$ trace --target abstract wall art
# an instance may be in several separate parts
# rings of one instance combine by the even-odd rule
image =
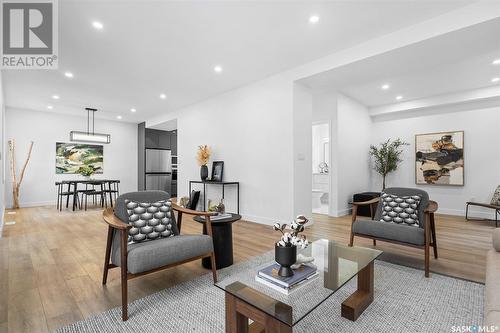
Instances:
[[[73,143],[66,143],[56,142],[56,174],[78,174],[81,166],[89,166],[93,168],[95,172],[93,173],[103,174],[103,145],[97,145]]]
[[[446,132],[422,134],[415,135],[416,165],[415,173],[416,184],[447,185],[464,186],[464,131],[454,131],[452,132]]]

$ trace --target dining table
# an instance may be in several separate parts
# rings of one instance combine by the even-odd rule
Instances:
[[[72,210],[75,211],[77,206],[79,189],[79,185],[86,185],[100,186],[102,193],[108,192],[107,193],[109,196],[109,201],[112,208],[113,206],[113,198],[112,193],[111,184],[115,183],[116,184],[121,181],[114,179],[86,179],[80,180],[65,180],[61,181],[62,186],[67,185],[68,187],[68,192],[72,193],[73,199]],[[67,199],[69,201],[69,195]],[[106,186],[108,187],[106,190]]]

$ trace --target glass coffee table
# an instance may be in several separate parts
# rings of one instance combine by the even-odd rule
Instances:
[[[378,250],[360,247],[351,247],[332,241],[323,239],[311,243],[308,248],[297,251],[308,257],[314,257],[314,265],[318,268],[319,276],[307,282],[296,290],[291,291],[289,295],[283,294],[255,280],[258,271],[274,262],[272,258],[264,263],[245,268],[237,273],[225,276],[221,275],[221,279],[215,286],[225,291],[226,332],[240,333],[249,331],[249,318],[253,321],[254,328],[261,329],[267,332],[292,332],[292,328],[301,320],[332,295],[355,276],[358,275],[357,290],[342,303],[341,310],[342,317],[355,321],[373,300],[374,272],[374,260],[383,252]]]

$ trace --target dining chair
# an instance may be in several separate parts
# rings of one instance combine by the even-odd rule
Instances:
[[[106,186],[104,190],[106,196],[106,193],[109,197],[110,206],[113,207],[113,201],[117,202],[116,201],[116,200],[119,195],[119,188],[120,180],[108,180],[106,182],[108,186],[106,189]]]
[[[107,202],[106,193],[105,189],[106,183],[105,181],[99,181],[91,181],[85,182],[85,189],[77,191],[81,194],[82,198],[81,202],[82,202],[84,206],[84,210],[86,211],[88,206],[88,197],[91,196],[93,200],[93,204],[96,204],[98,202],[101,207],[108,207]]]
[[[75,198],[74,193],[74,188],[72,189],[73,182],[69,181],[63,181],[59,182],[54,182],[57,187],[57,202],[56,206],[58,210],[62,211],[62,209],[64,205],[64,198],[66,198],[66,208],[70,207],[69,206],[69,201],[70,197]],[[76,204],[81,208],[81,203],[78,197],[79,196],[76,196],[76,200],[77,200]],[[64,189],[65,185],[67,185],[67,187],[66,192]]]

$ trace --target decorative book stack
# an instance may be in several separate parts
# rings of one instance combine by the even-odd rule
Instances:
[[[294,269],[294,275],[287,277],[278,276],[278,272],[280,265],[276,263],[259,270],[255,279],[256,281],[287,295],[305,285],[316,277],[318,276],[317,268],[312,265],[301,265],[298,269]]]

